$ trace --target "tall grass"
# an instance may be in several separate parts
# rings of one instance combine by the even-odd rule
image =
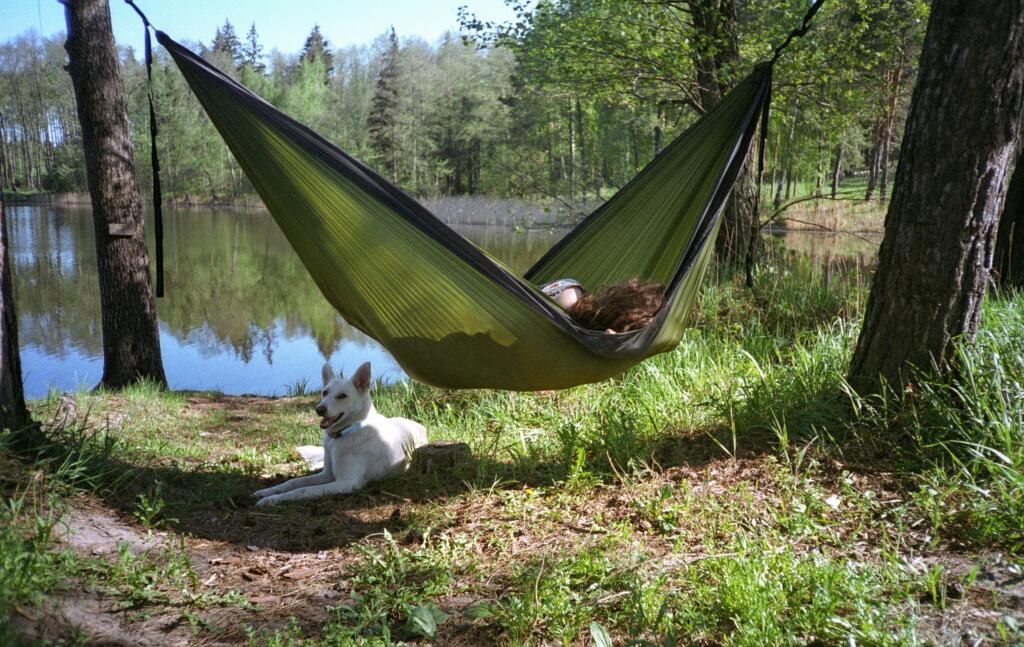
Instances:
[[[731,279],[710,283],[696,304],[692,327],[676,350],[649,360],[611,382],[550,394],[513,394],[497,392],[443,392],[407,384],[382,389],[377,396],[384,410],[422,420],[434,434],[469,442],[478,456],[488,459],[488,476],[499,463],[503,478],[528,482],[565,479],[581,462],[601,478],[679,460],[694,438],[711,436],[723,450],[763,449],[766,442],[782,453],[814,439],[840,452],[868,446],[922,487],[915,501],[941,531],[966,539],[1021,547],[1024,534],[1024,297],[1012,293],[989,298],[983,327],[973,342],[957,342],[957,374],[946,378],[928,370],[919,370],[914,388],[869,399],[860,398],[844,380],[858,332],[867,283],[857,273],[827,272],[819,265],[801,262],[761,269],[753,293]]]
[[[630,511],[602,528],[603,539],[557,555],[531,554],[513,560],[497,575],[480,571],[489,551],[508,551],[501,536],[475,534],[450,519],[444,505],[426,503],[411,513],[424,528],[446,528],[410,549],[389,537],[354,548],[350,598],[334,607],[321,631],[327,642],[380,642],[427,637],[446,619],[437,605],[467,589],[482,598],[465,619],[486,625],[508,643],[579,640],[588,626],[662,645],[680,639],[699,644],[914,643],[911,614],[918,591],[903,567],[896,519],[926,520],[932,541],[1021,550],[1024,538],[1024,296],[1012,293],[991,296],[978,337],[958,343],[955,375],[941,378],[924,366],[912,388],[862,399],[844,379],[858,331],[867,282],[854,270],[786,260],[759,270],[753,292],[728,275],[709,282],[692,312],[692,326],[676,350],[657,356],[609,382],[556,392],[443,391],[411,383],[376,385],[373,398],[382,412],[421,420],[433,437],[470,443],[475,459],[460,473],[421,476],[387,486],[404,495],[466,483],[465,500],[478,496],[496,498],[510,521],[541,525],[557,512],[553,499],[587,499],[617,483],[638,492],[625,505]],[[185,398],[141,386],[115,397],[135,416],[120,433],[87,424],[1,437],[0,458],[13,455],[74,489],[134,491],[123,468],[140,461],[208,456],[211,441],[192,433],[221,419],[180,416]],[[0,610],[49,588],[46,560],[30,556],[47,550],[48,522],[11,503],[0,516],[0,559],[15,559],[7,599],[0,592]],[[714,496],[687,481],[657,483],[644,491],[640,483],[669,466],[695,467],[723,456],[758,456],[763,484],[733,483]],[[245,444],[259,473],[283,461],[291,447],[312,440],[296,409],[277,402],[269,441]],[[833,459],[898,476],[903,506],[893,514],[842,474],[823,485],[823,465]],[[174,514],[189,513],[184,491],[156,489],[139,497],[138,517],[150,525],[163,515],[163,497],[178,496]],[[872,552],[844,545],[843,522],[863,529],[875,523]],[[293,627],[261,639],[287,645],[302,629]],[[221,463],[201,462],[204,469],[229,472]],[[679,551],[702,549],[693,562]],[[826,503],[838,492],[843,508]]]

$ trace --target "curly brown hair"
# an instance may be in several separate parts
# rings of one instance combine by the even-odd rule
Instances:
[[[588,329],[604,331],[610,329],[616,332],[625,332],[639,329],[645,326],[653,319],[664,304],[664,284],[643,282],[635,278],[610,286],[604,286],[593,292],[585,292],[579,300],[568,312],[579,325]]]

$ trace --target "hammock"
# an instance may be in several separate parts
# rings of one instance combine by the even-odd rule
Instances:
[[[769,103],[772,64],[759,66],[717,105],[671,143],[630,182],[570,232],[521,277],[445,225],[427,209],[360,162],[279,110],[158,30],[155,36],[168,52],[326,299],[348,322],[382,344],[411,378],[443,388],[558,389],[607,379],[646,358],[677,346],[712,252],[722,209]],[[666,285],[665,305],[651,323],[640,330],[612,335],[580,328],[536,286],[561,277],[572,277],[589,287],[614,284],[632,277]]]

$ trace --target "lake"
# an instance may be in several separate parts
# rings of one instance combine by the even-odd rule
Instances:
[[[405,375],[386,351],[371,339],[351,327],[326,303],[269,214],[261,210],[192,208],[168,210],[165,219],[165,297],[157,301],[161,347],[167,379],[173,389],[216,390],[229,394],[282,395],[303,386],[319,387],[319,368],[326,359],[337,369],[349,372],[364,361],[372,361],[375,375],[387,380],[401,379]],[[102,374],[102,344],[93,225],[89,208],[8,205],[20,351],[27,398],[43,398],[50,390],[67,391],[93,388]],[[462,234],[517,271],[524,271],[567,231],[549,214],[523,202],[435,200],[429,206]],[[860,266],[874,257],[874,243],[849,236],[835,237],[788,233],[784,244],[793,254],[835,256]],[[518,227],[492,224],[499,219],[471,216],[503,209],[512,212]]]

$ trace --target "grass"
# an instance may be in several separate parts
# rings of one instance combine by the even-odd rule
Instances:
[[[165,392],[145,384],[119,393],[78,393],[78,421],[4,436],[0,457],[6,464],[0,555],[4,565],[0,618],[43,608],[77,586],[95,592],[141,629],[159,618],[184,640],[266,645],[389,644],[430,641],[436,644],[627,644],[915,644],[974,636],[1009,645],[1024,639],[1012,608],[1024,595],[1011,583],[1024,564],[1024,298],[1009,293],[990,298],[982,331],[973,345],[962,345],[956,379],[941,382],[922,372],[915,389],[862,400],[842,379],[855,339],[866,285],[858,271],[786,263],[762,269],[753,293],[728,277],[710,282],[697,303],[691,328],[677,350],[654,358],[609,383],[539,394],[441,391],[409,383],[376,386],[375,401],[380,411],[422,420],[434,438],[465,441],[475,459],[452,472],[406,475],[348,497],[255,510],[248,493],[302,469],[291,447],[318,442],[307,383],[296,384],[291,397],[273,399]],[[144,551],[125,543],[99,557],[54,537],[63,513],[92,507],[111,512],[150,542]],[[38,420],[52,420],[56,397],[30,404]]]

